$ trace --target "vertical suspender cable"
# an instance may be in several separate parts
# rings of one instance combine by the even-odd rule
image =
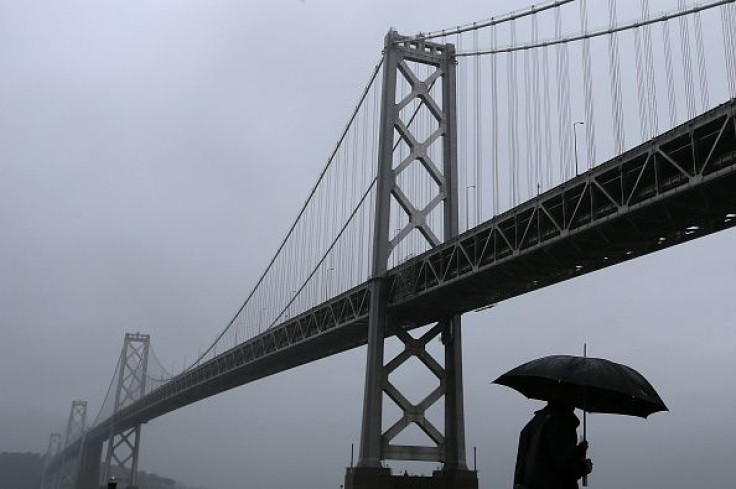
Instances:
[[[552,187],[552,132],[551,106],[550,97],[550,87],[551,83],[549,69],[549,50],[547,46],[542,49],[543,73],[543,86],[544,92],[542,97],[544,101],[544,125],[543,123],[545,137],[544,138],[545,148],[543,160],[543,168],[545,169],[546,185],[546,190]]]
[[[585,124],[587,148],[588,168],[592,168],[596,162],[595,127],[594,109],[593,96],[594,98],[591,65],[590,39],[582,39],[583,63],[584,75],[585,109],[586,117]],[[580,8],[582,33],[588,34],[588,21],[587,0],[581,0],[581,6]]]
[[[365,206],[361,206],[360,214],[357,221],[357,233],[356,237],[357,241],[355,248],[357,248],[357,260],[356,262],[357,282],[362,282],[367,278],[363,276],[363,268],[364,250],[363,245],[365,238],[364,234]],[[367,134],[372,121],[368,122],[368,116],[369,112],[367,108],[363,108],[363,115],[362,149],[361,154],[363,158],[359,163],[359,168],[360,182],[359,187],[362,191],[365,188],[366,160],[370,158],[371,154],[369,150]]]
[[[559,163],[558,167],[560,182],[566,181],[565,169],[566,157],[565,153],[564,128],[565,124],[563,120],[562,87],[563,87],[562,66],[562,44],[555,45],[555,58],[556,80],[557,96],[556,100],[557,116],[557,129],[558,153]],[[558,38],[561,36],[561,24],[559,8],[554,10],[555,28],[555,37]]]
[[[533,141],[535,154],[534,161],[535,165],[534,172],[533,185],[531,191],[533,195],[537,195],[541,186],[542,178],[542,139],[541,135],[542,111],[542,106],[540,88],[539,47],[532,50],[532,85],[533,95],[532,99],[533,107]],[[532,41],[535,45],[538,40],[538,14],[531,15],[532,31]]]
[[[358,125],[355,131],[355,142],[353,156],[353,163],[350,178],[350,191],[349,195],[352,200],[356,195],[356,184],[358,181],[358,177],[360,165],[360,156],[365,154],[364,136],[365,132],[365,110],[363,110],[362,117],[358,119]],[[351,231],[348,236],[347,248],[348,252],[347,258],[349,270],[348,280],[345,289],[349,288],[356,283],[354,275],[355,273],[355,262],[352,250],[356,249],[356,241],[358,229],[354,221]],[[354,207],[354,203],[351,199],[350,206],[346,209],[348,210]],[[358,186],[359,192],[363,188]]]
[[[704,113],[709,107],[709,93],[707,79],[707,72],[705,52],[702,25],[700,12],[696,12],[694,15],[694,22],[696,42],[696,49],[698,61],[701,98],[701,109]]]
[[[526,194],[522,194],[522,200],[532,195],[532,189],[534,185],[534,177],[533,172],[536,168],[536,162],[533,158],[536,156],[532,139],[533,124],[532,115],[532,104],[533,106],[532,95],[530,65],[531,50],[525,50],[523,53],[523,59],[524,63],[523,67],[524,79],[523,87],[524,91],[523,101],[524,105],[525,123],[524,146],[526,155],[524,165],[526,172]]]
[[[613,129],[615,145],[615,154],[622,154],[625,144],[624,134],[621,84],[621,78],[619,57],[618,34],[614,32],[609,35],[609,60],[611,97],[613,118]],[[610,27],[615,28],[617,21],[617,17],[616,0],[609,0],[609,13]]]
[[[518,105],[517,89],[516,56],[515,51],[508,53],[508,71],[507,75],[508,79],[507,87],[509,103],[508,106],[510,128],[509,133],[510,173],[510,190],[509,195],[510,203],[509,207],[515,206],[518,198],[518,125],[517,113]],[[510,42],[513,46],[516,41],[516,33],[515,20],[509,21],[510,37]]]
[[[559,123],[558,127],[560,146],[560,181],[566,181],[569,177],[570,173],[569,171],[573,164],[571,153],[571,144],[572,144],[570,131],[571,125],[571,113],[569,92],[570,88],[568,46],[567,42],[556,46],[557,62],[557,71],[558,89],[557,106],[559,117]],[[555,9],[555,37],[559,39],[562,35],[561,11],[559,7]]]
[[[352,129],[352,150],[350,160],[350,164],[346,166],[343,176],[343,198],[340,204],[340,211],[341,216],[338,225],[346,222],[354,205],[350,198],[354,195],[354,189],[355,175],[352,174],[357,156],[359,137],[359,130],[360,118],[356,118],[356,123]],[[352,260],[349,259],[348,252],[351,248],[351,233],[347,231],[340,241],[340,247],[338,251],[339,268],[336,268],[330,281],[331,291],[328,298],[348,288],[352,275]],[[351,225],[348,225],[348,229],[351,229]]]
[[[728,18],[728,26],[730,33],[730,61],[732,73],[733,86],[733,90],[731,94],[732,97],[736,97],[736,29],[734,26],[736,23],[736,4],[731,4],[727,6]]]
[[[499,213],[499,174],[498,170],[499,142],[498,113],[497,72],[497,61],[498,55],[492,53],[491,58],[491,105],[492,115],[491,119],[492,131],[492,137],[491,141],[492,145],[492,194],[492,218]],[[494,25],[491,29],[491,49],[495,49],[497,44],[497,29]]]
[[[664,47],[665,65],[667,81],[668,96],[669,106],[670,128],[677,126],[677,116],[676,93],[674,83],[674,76],[670,33],[669,28],[669,22],[666,21],[661,23],[662,29],[663,43]]]
[[[476,206],[475,213],[475,224],[481,223],[482,217],[482,198],[483,194],[482,183],[482,138],[483,140],[481,112],[482,104],[482,76],[480,68],[480,57],[476,56],[474,60],[475,80],[474,79],[475,99],[473,103],[475,115],[475,176],[474,180],[476,200],[475,201]],[[474,50],[478,52],[478,31],[474,30]]]
[[[645,68],[647,87],[647,95],[649,111],[649,117],[650,137],[657,135],[659,131],[658,126],[657,99],[654,72],[654,62],[651,35],[651,26],[646,24],[643,28],[643,36],[645,56]],[[648,21],[650,16],[649,0],[642,0],[642,18]]]
[[[722,5],[720,9],[721,20],[724,50],[725,68],[728,85],[728,93],[732,99],[735,95],[736,91],[734,87],[734,72],[732,46],[729,13],[729,5]]]
[[[380,130],[380,110],[379,106],[381,97],[379,95],[380,91],[377,90],[374,97],[373,112],[374,129],[372,142],[373,154],[371,161],[371,180],[377,178],[379,159],[378,137]],[[370,278],[373,265],[373,259],[370,245],[373,241],[376,231],[374,227],[375,200],[379,197],[377,197],[376,187],[374,186],[371,194],[373,198],[368,207],[369,236],[366,245],[368,260],[366,273]]]
[[[637,90],[639,106],[639,119],[641,131],[641,142],[647,141],[650,132],[647,105],[647,99],[645,91],[645,77],[643,69],[643,62],[641,35],[640,28],[634,29],[635,51],[636,74],[637,82]]]
[[[420,203],[428,203],[437,191],[431,186],[435,185],[425,170],[420,177],[418,190]],[[426,111],[424,134],[431,134],[438,126],[435,117]],[[437,161],[437,148],[442,145],[441,141],[433,144],[427,148],[429,158],[433,161]],[[418,230],[417,234],[418,246],[414,251],[415,254],[427,249],[426,240]],[[435,228],[433,221],[434,213],[424,217],[427,226],[434,231]],[[425,79],[429,77],[437,69],[433,66],[426,65],[424,73]],[[435,93],[441,82],[439,81],[431,86],[429,91],[430,97],[436,100]]]
[[[422,182],[422,177],[424,173],[418,172],[414,172],[413,192],[413,202],[422,203],[421,192],[423,187]],[[422,246],[424,240],[420,232],[412,232],[413,239],[407,255],[403,258],[405,259],[413,254],[418,253]],[[417,133],[420,137],[422,141],[428,133],[428,130],[430,126],[430,119],[431,115],[428,111],[424,111],[423,116],[420,121],[421,125],[417,128]],[[426,66],[424,66],[425,71],[425,75],[424,79],[426,79]],[[417,109],[419,105],[419,99],[417,99]]]
[[[465,217],[464,221],[467,229],[469,221],[468,196],[469,169],[468,150],[468,123],[467,76],[467,62],[464,60],[458,60],[459,65],[457,71],[457,78],[458,94],[460,98],[458,106],[458,151],[460,158],[459,162],[463,169],[464,178],[464,182],[458,186],[464,201],[465,207],[464,207]],[[458,33],[456,36],[456,43],[458,51],[462,51],[463,40],[462,35]],[[458,178],[462,172],[458,170]],[[460,203],[461,208],[464,206]],[[460,222],[463,222],[461,218]]]
[[[681,47],[683,62],[683,67],[685,86],[687,111],[689,120],[695,117],[695,108],[694,91],[692,75],[692,68],[691,53],[688,23],[686,15],[679,18],[680,27]],[[685,0],[677,0],[681,10],[685,10]]]

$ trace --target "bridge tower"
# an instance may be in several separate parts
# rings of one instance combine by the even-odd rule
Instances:
[[[50,462],[62,449],[62,433],[51,433],[46,451],[43,458],[44,465],[43,469],[41,485],[41,489],[52,489],[54,484],[50,482],[52,479],[48,473],[48,467]]]
[[[478,485],[476,472],[467,470],[465,452],[460,315],[443,318],[420,338],[412,337],[401,324],[391,318],[388,303],[389,285],[385,277],[392,251],[414,231],[418,231],[431,248],[442,242],[436,233],[446,240],[458,234],[456,91],[456,62],[454,45],[403,37],[391,29],[385,39],[376,204],[372,258],[372,277],[364,403],[359,458],[357,466],[346,471],[345,489],[368,489],[397,488],[412,483],[411,478],[394,476],[381,464],[385,460],[402,460],[437,462],[443,465],[424,486],[451,489],[475,489]],[[391,373],[413,357],[417,358],[439,381],[439,386],[417,404],[412,404],[390,380]],[[413,201],[399,183],[399,176],[412,166],[436,183],[436,194],[426,203]],[[432,441],[423,446],[398,445],[392,441],[413,423]],[[421,134],[413,129],[411,109],[418,103],[429,111],[433,119],[428,133]],[[385,394],[404,412],[400,419],[384,431],[382,408]],[[384,356],[384,339],[394,334],[403,342],[404,350],[386,364]],[[444,434],[425,416],[429,408],[444,397]],[[406,214],[409,222],[390,239],[390,221],[392,209]],[[428,342],[439,337],[444,345],[444,361],[437,361],[426,348]],[[438,232],[431,227],[428,216],[441,206],[443,228]],[[402,76],[410,87],[410,93],[397,101],[397,84]],[[401,144],[409,148],[405,158],[397,149]]]
[[[78,456],[63,457],[53,470],[49,465],[54,458],[66,448],[78,440],[83,439],[87,428],[87,401],[75,399],[72,403],[64,434],[52,433],[50,437],[44,462],[44,469],[41,486],[42,489],[72,489],[76,487],[78,470],[80,460]]]
[[[146,379],[150,340],[150,336],[146,334],[134,333],[126,333],[119,366],[117,385],[115,392],[114,411],[110,435],[108,439],[103,474],[105,480],[121,471],[120,483],[121,487],[136,487],[136,474],[138,466],[138,460],[141,430],[141,424],[128,428],[120,429],[115,426],[115,415],[122,409],[141,398],[145,393]]]
[[[82,436],[86,430],[87,418],[87,401],[81,400],[73,400],[71,410],[68,419],[64,439],[64,443],[63,447],[65,448]]]

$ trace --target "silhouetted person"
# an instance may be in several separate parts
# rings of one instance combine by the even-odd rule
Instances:
[[[544,408],[536,412],[533,419],[521,430],[514,479],[514,489],[578,489],[577,480],[592,471],[592,461],[586,458],[587,442],[577,443],[577,428],[580,423],[572,406],[556,402],[549,402]]]
[[[117,482],[115,478],[116,477],[111,477],[108,482],[107,487],[109,489],[117,489]]]

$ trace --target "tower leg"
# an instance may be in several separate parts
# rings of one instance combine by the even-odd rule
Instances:
[[[445,323],[442,337],[445,348],[446,385],[445,402],[445,422],[446,456],[444,467],[447,470],[467,470],[465,454],[464,417],[462,371],[462,359],[460,317],[459,315]]]
[[[467,469],[464,420],[464,405],[462,371],[461,320],[459,314],[444,324],[443,341],[445,348],[446,388],[445,399],[445,419],[446,459],[441,474],[436,472],[434,477],[438,477],[444,481],[443,487],[455,489],[478,489],[477,473]]]
[[[465,452],[460,316],[444,319],[418,338],[412,337],[404,326],[391,317],[388,285],[385,278],[390,255],[402,241],[417,230],[430,248],[442,244],[438,236],[448,239],[458,234],[457,155],[455,65],[454,45],[429,42],[419,38],[408,39],[391,30],[385,38],[382,94],[372,258],[372,280],[361,440],[358,465],[348,470],[345,480],[345,489],[398,489],[404,487],[477,489],[477,474],[466,469]],[[419,359],[439,381],[439,386],[417,404],[412,404],[389,379],[390,374],[412,357]],[[422,172],[436,184],[436,195],[427,202],[412,202],[412,195],[399,186],[399,175],[410,167]],[[441,463],[443,468],[419,483],[408,476],[394,476],[381,464],[385,460],[409,460]],[[396,444],[397,436],[413,423],[429,438],[422,446]],[[402,411],[401,418],[384,431],[382,408],[385,393]],[[441,432],[426,416],[428,409],[444,396],[445,400],[445,434]],[[385,364],[384,343],[386,337],[395,335],[405,344],[404,352]],[[426,109],[433,119],[425,129],[412,127],[411,106]],[[444,365],[432,357],[426,347],[428,342],[440,336],[445,346]],[[408,223],[389,239],[392,208],[406,214]],[[436,230],[426,217],[442,205],[442,228]],[[408,94],[397,94],[397,81],[400,77],[412,87]],[[409,149],[409,157],[395,150],[403,142]],[[432,160],[441,153],[435,150],[442,142],[441,165]]]
[[[78,489],[98,489],[100,480],[101,459],[103,442],[87,443],[83,445],[77,478],[77,485]]]
[[[137,333],[127,333],[125,337],[118,377],[114,408],[115,414],[121,409],[141,398],[145,394],[146,376],[150,343],[150,336]],[[136,484],[141,430],[141,424],[122,430],[112,425],[108,440],[102,477],[106,480],[115,475],[120,479],[121,489],[135,488]]]

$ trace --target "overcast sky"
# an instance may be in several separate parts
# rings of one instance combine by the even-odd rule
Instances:
[[[93,414],[102,400],[126,331],[150,333],[158,357],[170,368],[180,367],[224,327],[267,262],[307,194],[380,53],[385,32],[392,26],[406,33],[443,28],[519,8],[517,1],[424,1],[230,0],[68,1],[0,0],[0,451],[44,451],[50,432],[62,429],[72,399],[88,399]],[[489,311],[464,315],[465,406],[469,462],[477,445],[481,488],[510,487],[519,430],[539,404],[489,382],[501,373],[531,358],[554,353],[578,354],[586,341],[591,354],[630,364],[653,383],[671,410],[646,419],[592,415],[588,431],[595,467],[590,487],[617,489],[623,487],[731,487],[736,477],[736,321],[736,232],[727,231],[502,303]],[[155,420],[143,427],[140,468],[213,489],[302,487],[320,489],[340,486],[353,444],[359,442],[365,357],[364,347],[226,392]],[[399,381],[420,388],[425,377],[410,369]],[[639,3],[621,2],[620,12]]]

